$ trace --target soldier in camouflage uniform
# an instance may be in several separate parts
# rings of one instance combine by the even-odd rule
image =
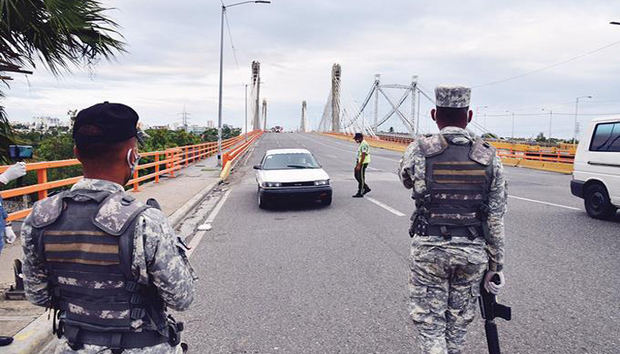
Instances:
[[[465,129],[472,118],[472,113],[469,109],[470,89],[462,86],[441,86],[436,88],[436,108],[430,112],[440,129],[440,134],[420,136],[409,145],[400,163],[399,175],[404,186],[412,190],[412,197],[416,203],[410,234],[413,239],[411,250],[410,297],[410,315],[419,332],[419,342],[423,353],[461,353],[465,342],[466,328],[474,318],[476,311],[476,302],[483,276],[485,289],[496,294],[505,283],[502,271],[504,259],[504,227],[503,218],[506,211],[507,192],[501,161],[491,146]],[[496,273],[500,279],[499,285],[489,281]]]
[[[131,178],[138,163],[137,140],[139,136],[136,126],[138,114],[126,105],[105,103],[82,110],[76,117],[73,134],[76,145],[75,152],[83,167],[85,178],[74,185],[71,189],[36,203],[23,225],[21,234],[24,253],[23,270],[27,298],[36,305],[49,307],[54,310],[54,331],[59,338],[55,353],[182,353],[179,332],[183,329],[167,312],[166,307],[181,311],[187,309],[193,300],[195,276],[186,256],[184,246],[160,210],[138,202],[124,191],[123,185]]]

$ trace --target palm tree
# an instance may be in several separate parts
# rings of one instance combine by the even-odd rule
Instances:
[[[0,81],[8,86],[7,81],[11,80],[10,73],[20,73],[31,74],[39,59],[55,76],[70,71],[72,65],[94,64],[102,58],[111,59],[118,53],[125,51],[122,37],[117,31],[118,25],[104,14],[106,10],[98,0],[0,0]],[[0,104],[0,156],[6,156],[6,149],[13,136],[4,108]],[[2,89],[0,91],[0,100],[3,96]]]

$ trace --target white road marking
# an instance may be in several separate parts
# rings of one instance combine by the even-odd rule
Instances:
[[[525,201],[541,204],[552,206],[573,210],[581,211],[582,209],[580,208],[572,207],[553,203],[542,201],[527,198],[510,195],[509,194],[509,198],[512,198]]]
[[[383,171],[383,170],[368,166],[367,169],[367,170],[372,171]]]
[[[405,216],[405,214],[383,203],[378,201],[373,198],[369,197],[366,197],[364,198],[384,209],[400,217]]]
[[[233,189],[229,189],[224,195],[218,203],[214,208],[204,223],[208,224],[212,223],[219,212],[228,198],[232,190]],[[207,232],[205,231],[200,231],[195,234],[188,246],[190,248],[187,252],[187,256],[190,257],[199,244],[202,239]]]

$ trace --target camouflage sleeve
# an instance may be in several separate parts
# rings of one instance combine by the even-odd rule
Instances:
[[[501,271],[503,267],[504,257],[504,216],[507,210],[507,188],[502,164],[500,158],[495,156],[493,163],[494,165],[494,174],[489,193],[489,213],[487,223],[488,233],[486,234],[487,244],[486,249],[489,259],[489,269],[495,271]]]
[[[48,275],[43,262],[36,248],[37,243],[33,234],[33,229],[30,223],[31,216],[28,216],[22,225],[21,230],[21,242],[23,250],[22,269],[24,277],[24,286],[27,299],[32,303],[39,306],[47,306],[51,298],[48,289]]]
[[[141,215],[136,226],[134,257],[132,268],[133,273],[138,275],[142,282],[149,281],[154,284],[165,303],[174,310],[181,311],[186,310],[193,301],[194,293],[194,272],[176,235],[163,213],[157,209],[149,208]]]
[[[402,183],[405,188],[409,189],[413,188],[413,172],[411,169],[414,160],[414,156],[419,150],[418,142],[414,142],[410,143],[400,160],[398,172],[398,175]]]

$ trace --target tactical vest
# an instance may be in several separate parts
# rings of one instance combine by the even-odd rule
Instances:
[[[486,219],[488,214],[488,196],[493,174],[493,159],[495,155],[495,149],[481,139],[476,139],[473,143],[465,144],[455,144],[446,139],[442,134],[423,136],[418,141],[420,149],[426,158],[425,169],[426,194],[415,194],[416,204],[416,211],[410,233],[423,236],[442,236],[448,239],[452,237],[467,237],[471,239],[483,236],[483,223]]]
[[[169,331],[164,304],[154,287],[139,284],[131,271],[135,224],[138,216],[149,207],[120,192],[116,193],[76,190],[62,193],[35,204],[31,218],[37,241],[37,249],[40,256],[45,262],[52,299],[51,305],[55,311],[54,332],[60,337],[64,335],[75,350],[86,344],[98,345],[116,349],[142,348],[168,342]],[[58,328],[55,320],[59,320]]]

